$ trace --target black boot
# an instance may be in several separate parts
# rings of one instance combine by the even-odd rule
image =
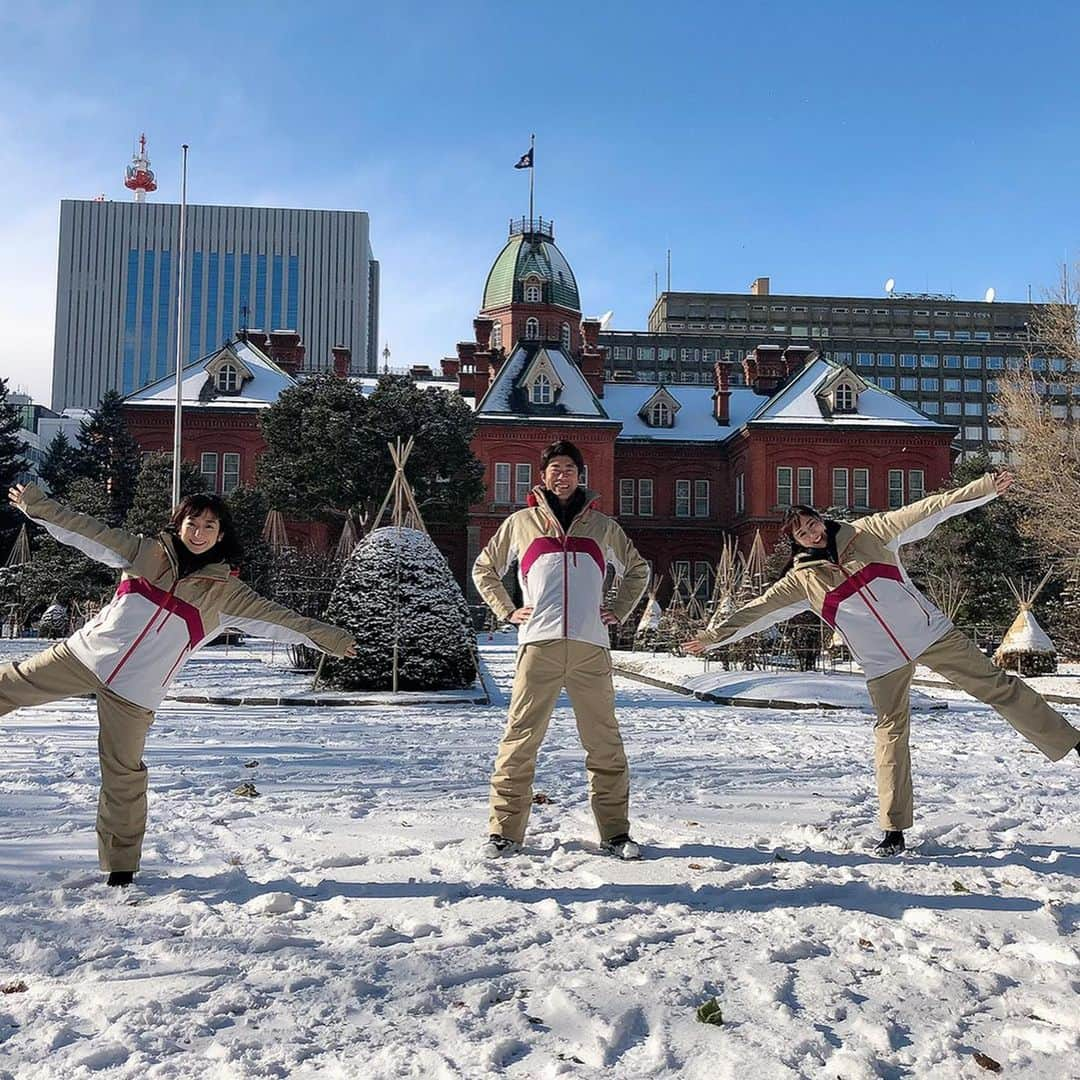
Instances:
[[[133,883],[134,871],[110,871],[106,884],[110,887],[118,887],[125,888]]]
[[[904,833],[899,830],[891,830],[886,832],[883,838],[876,846],[874,851],[875,855],[882,857],[890,857],[902,853],[905,849]]]

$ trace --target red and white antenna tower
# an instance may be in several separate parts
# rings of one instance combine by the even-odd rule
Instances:
[[[146,153],[146,137],[144,132],[139,139],[140,150],[133,157],[131,164],[127,167],[124,182],[125,187],[134,191],[134,201],[140,203],[145,201],[146,193],[155,191],[158,187]]]

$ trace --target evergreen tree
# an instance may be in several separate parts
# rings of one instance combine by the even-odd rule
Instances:
[[[230,494],[227,499],[243,554],[240,569],[241,578],[260,591],[265,591],[270,577],[273,560],[273,553],[262,535],[269,507],[262,492],[256,487],[239,486]]]
[[[368,399],[355,384],[332,375],[317,375],[286,391],[260,419],[268,447],[259,464],[259,484],[271,507],[304,518],[339,519],[350,509],[367,518],[377,509],[395,472],[386,445],[398,437],[416,437],[407,467],[408,477],[425,518],[431,521],[462,522],[470,504],[483,497],[483,466],[471,452],[470,443],[476,424],[474,413],[459,395],[439,389],[417,387],[407,376],[386,374]]]
[[[122,410],[123,398],[117,391],[109,390],[79,434],[80,457],[83,476],[104,483],[108,496],[108,504],[103,519],[109,524],[115,526],[123,522],[132,505],[136,483],[141,461],[139,446],[129,432]]]
[[[9,400],[8,379],[0,379],[0,560],[5,559],[15,541],[18,530],[22,523],[22,514],[10,506],[7,497],[8,490],[28,468],[24,455],[28,447],[20,435],[22,424],[19,413]]]
[[[327,611],[327,619],[352,632],[357,642],[357,658],[326,661],[328,682],[344,689],[391,689],[394,640],[399,640],[399,690],[435,690],[470,686],[476,677],[475,639],[468,607],[446,561],[427,534],[412,529],[384,527],[367,534],[345,564]]]
[[[172,512],[172,454],[163,452],[154,452],[145,456],[138,474],[133,495],[132,505],[125,518],[124,527],[132,532],[150,536],[155,535],[167,525]],[[204,476],[194,464],[188,461],[181,461],[180,497],[207,491],[207,484]]]
[[[63,500],[71,483],[82,474],[81,455],[78,449],[72,445],[62,430],[57,432],[46,448],[44,457],[37,471],[39,477],[53,497]]]

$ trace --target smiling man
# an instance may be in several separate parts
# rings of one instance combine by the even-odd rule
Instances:
[[[630,838],[628,816],[629,772],[615,713],[608,626],[622,622],[633,610],[648,584],[649,568],[616,522],[593,508],[598,495],[580,486],[584,463],[579,448],[564,439],[549,446],[542,458],[542,484],[531,491],[527,507],[509,516],[476,561],[472,576],[479,593],[499,618],[517,624],[519,647],[507,726],[500,745],[491,782],[489,836],[484,852],[490,857],[516,853],[521,847],[531,807],[536,758],[561,689],[566,688],[585,750],[591,804],[604,850],[623,859],[640,858],[639,846]],[[515,561],[524,604],[517,608],[501,581]],[[610,607],[604,607],[604,582],[609,565],[621,581]]]

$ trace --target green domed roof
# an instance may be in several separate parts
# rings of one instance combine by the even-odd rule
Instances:
[[[576,280],[568,262],[555,244],[550,222],[543,220],[538,225],[524,221],[511,223],[511,236],[492,266],[485,286],[482,310],[501,307],[513,302],[524,302],[523,284],[526,277],[534,275],[543,280],[543,301],[580,311],[581,307]]]

